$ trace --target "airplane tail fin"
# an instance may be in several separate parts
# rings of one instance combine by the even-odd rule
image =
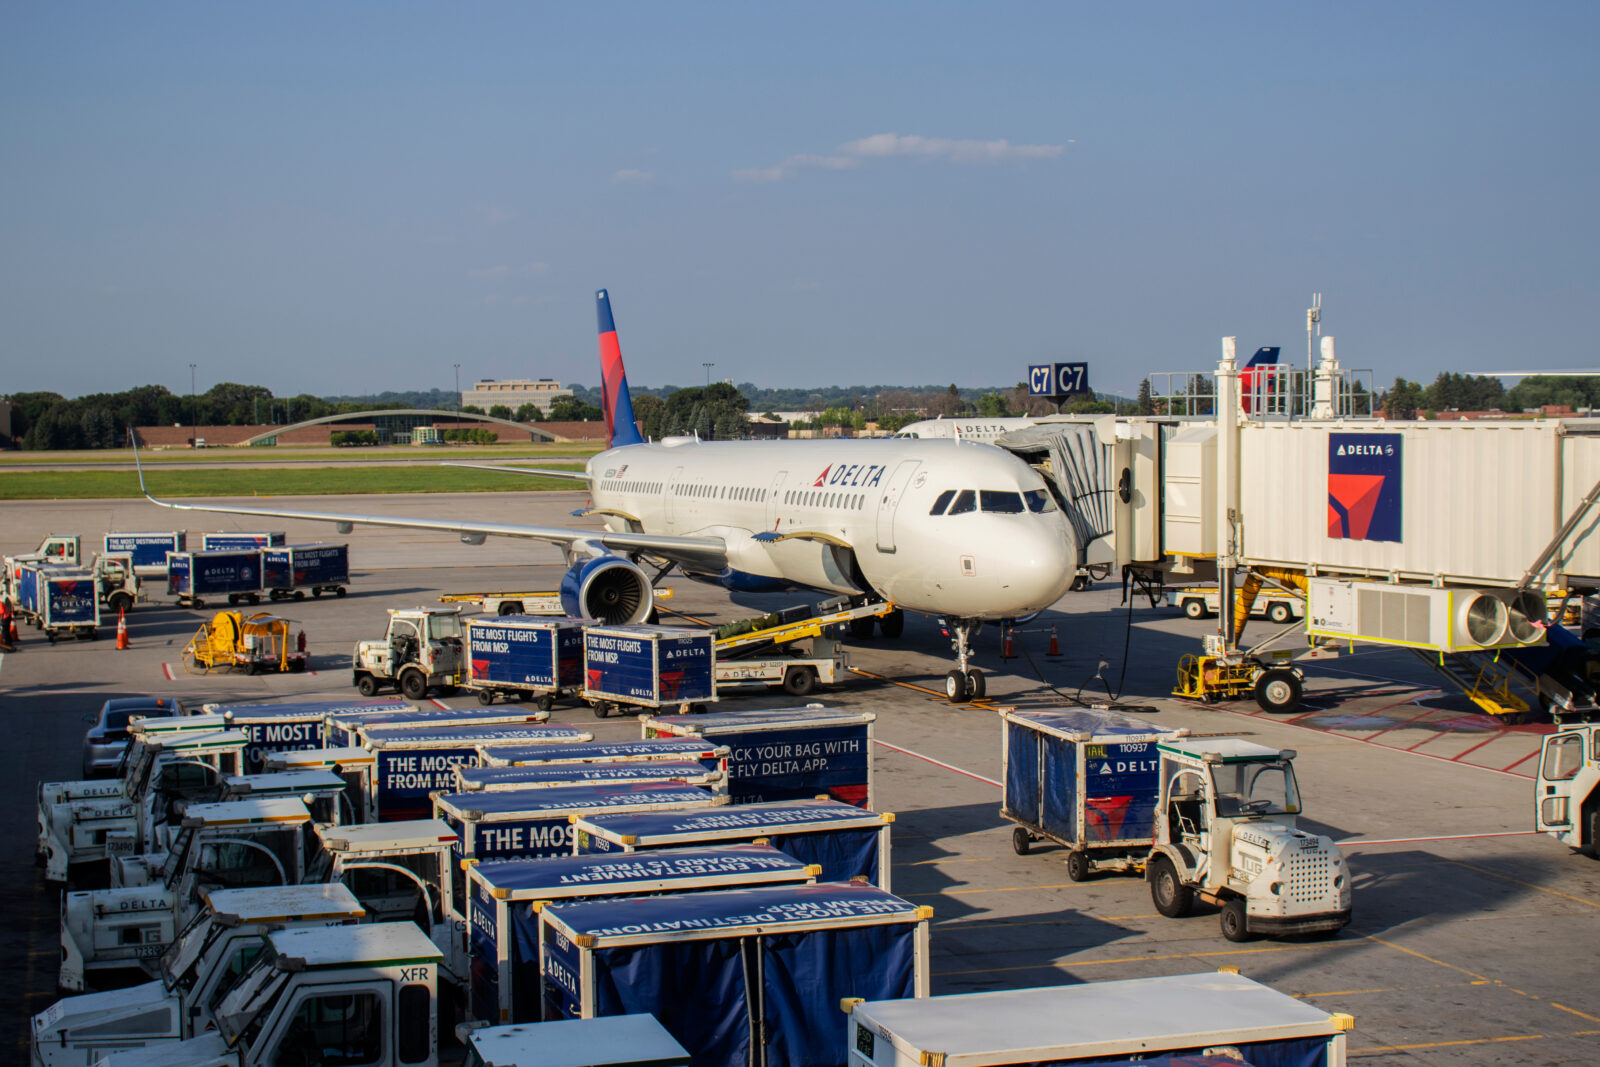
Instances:
[[[1264,346],[1259,348],[1246,365],[1248,367],[1253,367],[1265,365],[1275,365],[1279,362],[1280,346]]]
[[[637,427],[607,291],[599,290],[596,294],[599,338],[599,347],[602,370],[602,404],[608,433],[608,447],[643,443],[644,440]]]

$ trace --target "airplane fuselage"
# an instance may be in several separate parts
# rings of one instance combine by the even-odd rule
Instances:
[[[721,538],[727,546],[728,567],[720,573],[689,573],[735,589],[758,590],[799,586],[845,594],[874,592],[912,611],[981,619],[1013,618],[1044,609],[1066,592],[1075,572],[1076,550],[1069,525],[1053,504],[1041,476],[1013,455],[985,444],[903,439],[707,442],[678,439],[656,444],[625,445],[596,455],[588,463],[592,502],[611,530]]]

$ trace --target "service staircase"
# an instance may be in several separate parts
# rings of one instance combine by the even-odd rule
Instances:
[[[1518,721],[1540,706],[1538,680],[1512,659],[1492,651],[1441,653],[1425,649],[1413,649],[1414,654],[1448,681],[1482,711],[1508,722]]]

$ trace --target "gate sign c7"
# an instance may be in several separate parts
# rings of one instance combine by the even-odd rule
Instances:
[[[1029,395],[1057,399],[1089,393],[1087,362],[1069,362],[1050,364],[1030,365],[1028,379]]]

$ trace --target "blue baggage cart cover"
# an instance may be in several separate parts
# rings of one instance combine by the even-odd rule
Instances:
[[[459,787],[463,792],[500,791],[518,788],[550,788],[620,783],[676,782],[698,786],[715,787],[726,777],[720,770],[709,770],[699,762],[658,760],[617,763],[589,763],[534,765],[503,767],[459,767],[457,773]]]
[[[768,845],[740,844],[721,846],[599,856],[578,856],[524,860],[491,860],[469,866],[469,874],[494,900],[531,900],[552,901],[568,897],[591,897],[596,895],[670,892],[684,884],[701,885],[709,877],[731,886],[743,883],[773,884],[780,881],[807,882],[821,871]]]
[[[561,743],[594,740],[592,735],[564,725],[529,723],[469,724],[455,726],[413,725],[378,726],[364,729],[367,745],[374,748],[430,747],[470,748],[477,745]]]
[[[705,760],[726,758],[730,751],[728,747],[693,738],[666,737],[631,741],[578,743],[553,749],[543,746],[498,746],[481,754],[485,766],[512,766],[530,764],[627,761],[634,760]]]
[[[812,885],[766,887],[552,905],[542,911],[546,921],[582,948],[603,948],[671,940],[699,940],[732,936],[872,925],[925,922],[932,914],[932,907],[918,906],[875,887],[825,883]]]
[[[579,814],[599,809],[632,807],[641,810],[691,807],[709,807],[726,803],[727,798],[698,787],[666,784],[642,784],[514,791],[439,794],[435,798],[438,810],[464,822],[486,823]]]
[[[739,805],[712,812],[679,812],[598,814],[577,819],[578,830],[622,845],[671,844],[678,840],[699,842],[721,838],[738,840],[767,833],[798,833],[847,829],[878,828],[894,821],[893,813],[877,813],[837,801],[787,801],[764,804]]]
[[[812,727],[866,725],[875,721],[876,715],[870,711],[830,708],[820,704],[810,704],[797,708],[775,709],[753,709],[689,715],[646,716],[639,721],[646,731],[653,727],[678,735],[690,735],[710,739],[721,733],[739,733],[758,730]]]
[[[1150,722],[1114,712],[1083,709],[1051,709],[1029,710],[1001,709],[1003,719],[1029,724],[1042,732],[1055,734],[1069,740],[1083,741],[1103,737],[1119,739],[1136,736],[1152,740],[1163,737],[1184,735],[1187,731],[1175,731]]]

